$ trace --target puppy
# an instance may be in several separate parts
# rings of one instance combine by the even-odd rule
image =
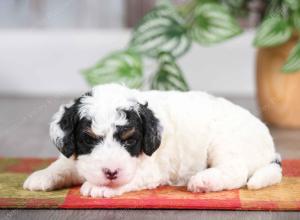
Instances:
[[[117,84],[99,85],[70,104],[62,106],[54,116],[50,126],[50,135],[52,140],[61,153],[60,157],[47,168],[33,173],[27,179],[24,184],[24,189],[48,191],[81,184],[81,194],[85,196],[98,197],[112,197],[131,191],[156,188],[161,185],[187,186],[188,190],[194,192],[208,192],[234,189],[246,186],[250,189],[257,189],[279,183],[282,177],[281,165],[279,156],[275,151],[273,141],[268,129],[264,124],[246,110],[239,107],[222,98],[218,98],[202,92],[154,91],[143,91],[133,90]]]

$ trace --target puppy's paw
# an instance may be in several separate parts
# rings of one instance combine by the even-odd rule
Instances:
[[[44,170],[40,170],[33,173],[26,179],[23,185],[23,188],[32,191],[50,191],[56,189],[60,187],[60,183],[59,176],[53,175],[49,170],[45,169]]]
[[[223,190],[222,178],[220,176],[220,172],[219,174],[218,170],[212,169],[208,169],[198,173],[190,178],[189,182],[187,187],[189,191],[194,192],[204,192],[219,191]]]
[[[123,194],[122,190],[116,188],[112,188],[104,186],[96,186],[88,182],[85,182],[81,187],[80,191],[82,196],[90,196],[94,198],[100,197],[101,198],[108,198],[116,196]]]

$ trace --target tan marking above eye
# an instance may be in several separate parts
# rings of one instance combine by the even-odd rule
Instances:
[[[121,133],[120,138],[123,140],[125,140],[131,137],[135,132],[135,128],[130,128],[126,130]]]
[[[88,129],[84,129],[83,132],[87,134],[89,136],[95,139],[98,139],[102,137],[94,133],[91,129],[92,128],[86,128]]]

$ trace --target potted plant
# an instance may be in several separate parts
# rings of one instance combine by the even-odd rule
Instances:
[[[178,6],[176,6],[168,1],[162,1],[148,13],[144,17],[132,32],[132,37],[126,48],[108,55],[92,67],[83,71],[86,80],[92,85],[120,81],[131,87],[148,86],[152,89],[167,90],[175,89],[184,91],[189,89],[183,73],[177,63],[177,59],[189,51],[193,43],[198,43],[207,46],[222,42],[243,32],[235,17],[246,14],[249,1],[243,0],[192,0]],[[268,122],[277,125],[288,127],[300,127],[300,98],[297,97],[300,92],[300,74],[291,74],[300,70],[300,45],[297,32],[300,28],[300,0],[265,0],[266,8],[263,21],[258,30],[253,44],[259,48],[257,56],[257,82],[258,98],[263,118]],[[144,74],[144,63],[149,61],[155,64],[149,77]]]
[[[257,96],[263,119],[270,124],[282,127],[293,128],[300,128],[300,74],[295,74],[300,72],[300,43],[298,31],[300,30],[300,0],[272,0],[268,2],[264,18],[258,30],[254,41],[254,45],[259,48],[257,54]]]
[[[151,89],[168,90],[174,89],[179,90],[188,90],[189,87],[179,66],[177,65],[176,60],[184,55],[191,47],[193,41],[202,45],[210,45],[221,42],[240,34],[242,31],[232,13],[242,4],[242,0],[191,0],[177,7],[168,1],[158,1],[158,5],[145,15],[133,31],[131,39],[127,47],[120,51],[110,54],[92,67],[82,72],[89,84],[94,85],[115,81],[121,81],[132,87],[150,86]],[[148,77],[143,72],[143,63],[149,60],[157,65],[151,70],[152,74]]]

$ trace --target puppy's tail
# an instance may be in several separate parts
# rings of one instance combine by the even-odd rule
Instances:
[[[259,189],[268,186],[276,184],[280,182],[282,178],[281,158],[279,154],[276,154],[276,158],[269,164],[255,171],[253,175],[250,178],[247,183],[247,188],[250,189]]]

